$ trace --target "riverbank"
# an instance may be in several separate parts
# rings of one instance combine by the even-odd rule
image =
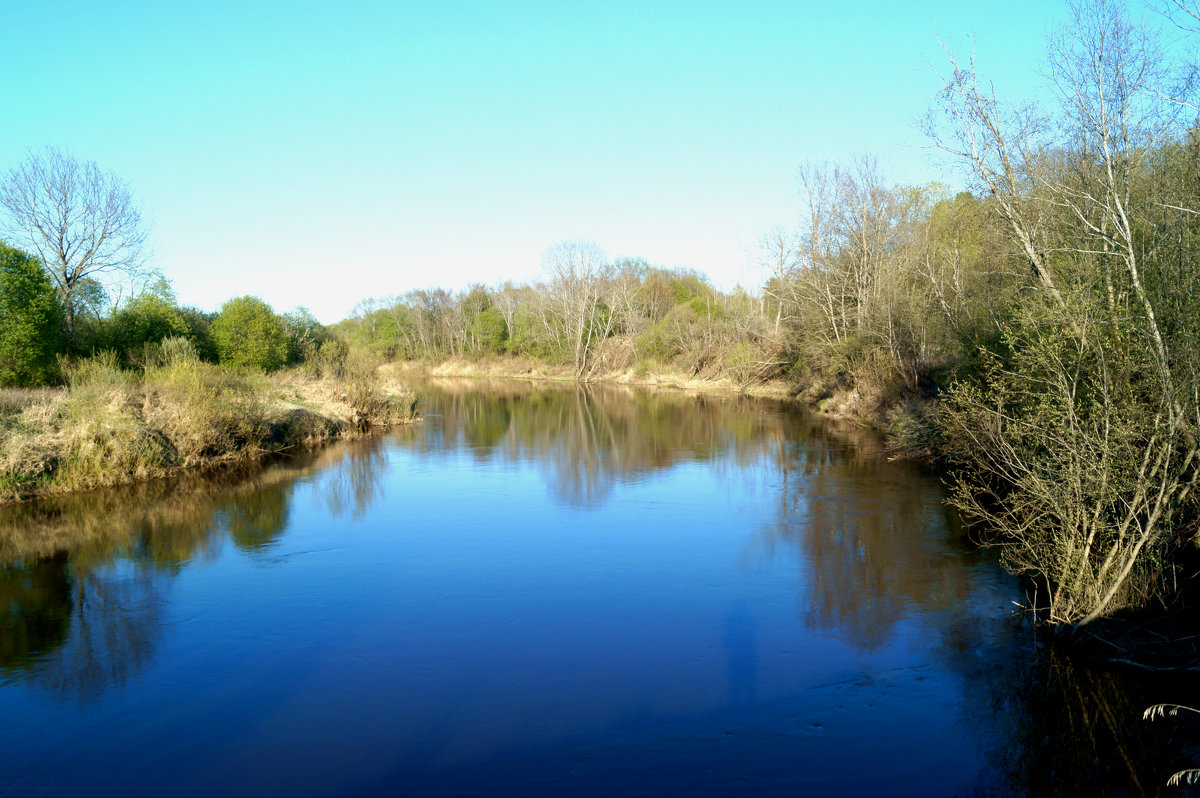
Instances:
[[[584,382],[700,394],[752,394],[790,401],[808,408],[815,417],[831,422],[829,431],[836,435],[865,434],[876,444],[875,456],[907,460],[947,474],[947,460],[937,424],[940,403],[935,395],[874,390],[867,386],[847,387],[811,380],[806,386],[774,379],[746,387],[725,379],[703,379],[667,370],[639,374],[628,370],[590,374]],[[1149,670],[1194,670],[1200,667],[1200,640],[1191,633],[1197,615],[1189,608],[1200,605],[1200,588],[1184,575],[1195,572],[1200,562],[1194,553],[1185,564],[1180,562],[1171,588],[1164,584],[1159,600],[1124,609],[1082,630],[1071,625],[1045,624],[1051,640],[1064,643],[1091,661],[1113,667]],[[573,371],[522,358],[497,358],[479,361],[457,359],[435,362],[400,362],[381,366],[381,372],[394,378],[486,381],[490,379],[576,383]],[[969,534],[978,546],[998,545],[982,527]],[[1034,597],[1043,586],[1029,582],[1029,595]],[[855,438],[855,446],[861,445],[862,438]]]
[[[255,460],[279,452],[362,435],[374,428],[416,420],[416,398],[398,380],[365,373],[330,377],[297,370],[269,375],[239,372],[197,360],[185,360],[136,372],[126,371],[101,358],[82,361],[68,368],[66,387],[0,390],[0,503],[168,476],[182,470]]]
[[[505,356],[479,360],[452,358],[441,361],[398,361],[380,366],[379,373],[395,380],[430,377],[496,378],[615,384],[648,388],[659,388],[699,393],[735,393],[776,398],[794,398],[796,391],[788,382],[775,379],[740,384],[726,377],[714,378],[701,377],[665,367],[653,370],[624,369],[614,370],[592,370],[580,376],[569,365],[557,365],[522,357]]]
[[[939,449],[932,426],[937,400],[911,395],[898,395],[864,386],[847,387],[815,378],[802,382],[781,378],[760,378],[742,384],[726,376],[714,377],[700,376],[663,366],[648,370],[634,368],[589,371],[585,376],[577,376],[573,368],[522,357],[502,356],[478,360],[455,358],[439,361],[397,361],[379,366],[379,373],[397,381],[432,378],[503,379],[614,384],[649,389],[679,391],[697,394],[739,394],[794,401],[804,406],[817,416],[841,423],[878,431],[886,440],[890,456],[931,464],[939,458]]]

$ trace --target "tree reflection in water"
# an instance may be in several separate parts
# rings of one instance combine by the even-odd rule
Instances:
[[[478,381],[433,380],[422,390],[421,408],[441,418],[440,422],[401,430],[407,445],[424,454],[437,456],[467,448],[478,458],[490,458],[509,463],[530,463],[545,470],[552,496],[571,507],[602,506],[617,484],[636,482],[646,476],[681,464],[729,462],[744,465],[762,459],[764,419],[783,405],[739,396],[721,400],[678,393],[652,393],[611,385],[565,385],[504,380]]]
[[[161,631],[167,575],[148,568],[121,563],[92,570],[74,579],[69,631],[59,646],[39,657],[23,675],[24,680],[34,686],[80,702],[94,700],[110,688],[119,687],[141,672],[149,662]]]
[[[318,488],[313,497],[323,504],[334,517],[349,516],[356,520],[364,517],[370,508],[384,497],[384,486],[383,477],[386,472],[386,457],[383,438],[376,437],[353,442],[328,451],[319,466]]]
[[[0,570],[0,673],[18,673],[26,670],[44,652],[54,650],[61,646],[67,635],[73,608],[72,589],[67,555],[61,552],[55,555],[27,562],[17,562]]]
[[[359,517],[381,496],[381,440],[344,445],[277,463],[264,469],[235,469],[66,496],[55,500],[0,508],[0,677],[14,678],[64,697],[85,702],[121,685],[145,669],[165,628],[164,613],[171,579],[194,559],[212,556],[227,538],[242,553],[257,557],[268,553],[286,530],[296,481],[315,477],[317,495],[335,516],[348,512]]]
[[[989,768],[966,793],[976,795],[1152,795],[1161,792],[1170,773],[1200,759],[1184,741],[1193,730],[1180,724],[1151,727],[1140,719],[1143,707],[1159,701],[1200,701],[1195,687],[1098,670],[1035,642],[1033,630],[1022,617],[1006,617],[1007,608],[981,604],[974,593],[980,580],[1007,580],[989,556],[970,545],[954,515],[943,506],[938,478],[885,459],[877,436],[815,419],[787,404],[762,400],[701,398],[592,386],[579,389],[504,381],[487,385],[447,381],[429,387],[422,405],[445,417],[442,423],[405,431],[406,445],[433,453],[468,446],[476,457],[533,463],[546,470],[552,495],[574,507],[604,503],[614,486],[681,463],[703,462],[731,472],[756,463],[765,465],[775,517],[762,529],[755,548],[764,556],[794,556],[803,586],[796,603],[807,623],[869,651],[888,644],[901,621],[915,622],[937,641],[942,662],[961,676],[970,724],[993,729]],[[727,616],[723,636],[730,675],[729,700],[735,707],[754,702],[754,621],[742,606]]]
[[[938,484],[911,467],[897,466],[875,455],[864,456],[864,446],[831,437],[830,432],[810,429],[801,437],[779,442],[775,519],[763,529],[764,546],[769,550],[791,549],[801,565],[808,592],[799,599],[803,614],[816,629],[849,631],[844,638],[870,651],[888,641],[893,626],[903,618],[920,618],[963,608],[971,592],[980,556],[955,538],[953,521],[946,514]]]
[[[900,623],[913,623],[937,642],[937,656],[962,679],[969,724],[992,730],[991,768],[980,776],[974,794],[1154,794],[1175,770],[1198,759],[1180,742],[1192,730],[1183,723],[1144,724],[1139,715],[1150,702],[1198,700],[1188,685],[1096,671],[1035,643],[1031,631],[976,598],[979,580],[1004,580],[988,557],[963,544],[961,533],[942,507],[937,479],[883,459],[871,435],[818,423],[789,404],[763,400],[644,393],[617,387],[442,382],[422,388],[422,407],[442,419],[274,464],[263,470],[220,473],[86,494],[0,510],[0,679],[25,682],[58,696],[86,701],[118,687],[145,669],[163,635],[171,580],[191,561],[213,556],[227,547],[255,558],[270,554],[286,531],[298,484],[335,516],[363,517],[384,495],[388,447],[409,449],[430,458],[458,456],[538,468],[553,498],[572,507],[599,507],[623,484],[633,484],[678,465],[702,465],[720,475],[756,474],[773,517],[755,534],[751,553],[794,561],[800,583],[797,604],[804,621],[870,651],[890,643]],[[765,699],[755,690],[762,634],[747,606],[738,604],[724,618],[720,636],[730,677],[728,703],[742,709]]]
[[[1159,725],[1142,720],[1142,713],[1148,705],[1165,700],[1197,701],[1200,695],[1194,680],[1181,675],[1157,674],[1151,677],[1135,672],[1107,670],[1076,661],[1053,645],[1005,646],[994,641],[982,651],[969,651],[961,644],[946,652],[949,663],[957,666],[973,699],[968,708],[969,722],[994,725],[996,745],[987,753],[993,769],[971,795],[1085,795],[1128,796],[1188,794],[1165,785],[1171,774],[1197,761],[1197,722]]]

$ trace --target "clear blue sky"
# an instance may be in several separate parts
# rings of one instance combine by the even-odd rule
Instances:
[[[939,85],[926,64],[945,64],[936,35],[964,54],[975,36],[980,69],[1017,97],[1034,93],[1046,29],[1066,11],[1058,2],[963,3],[959,0],[896,2],[419,2],[20,3],[0,0],[0,93],[5,121],[0,127],[0,169],[51,143],[124,176],[150,216],[156,261],[185,303],[213,309],[230,296],[256,293],[282,311],[305,304],[325,323],[341,319],[359,299],[421,287],[536,279],[543,250],[562,239],[591,238],[609,253],[701,269],[723,287],[760,281],[747,256],[756,238],[772,224],[792,223],[798,210],[795,171],[801,162],[876,153],[896,182],[956,181],[937,168],[916,125]]]

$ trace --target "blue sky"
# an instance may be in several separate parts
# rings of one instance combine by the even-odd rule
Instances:
[[[610,254],[700,269],[724,287],[760,282],[748,258],[755,241],[769,226],[794,222],[798,209],[795,171],[803,161],[848,160],[860,152],[875,153],[896,182],[958,181],[935,162],[916,124],[939,87],[927,64],[944,65],[937,35],[963,54],[975,43],[980,69],[1013,96],[1034,95],[1046,30],[1066,12],[1058,2],[790,2],[420,2],[20,3],[0,0],[0,92],[6,120],[0,127],[0,169],[51,143],[124,176],[151,219],[156,261],[185,303],[211,309],[236,294],[258,294],[282,311],[305,304],[325,323],[342,318],[359,299],[422,287],[537,279],[542,251],[562,239],[591,238]]]

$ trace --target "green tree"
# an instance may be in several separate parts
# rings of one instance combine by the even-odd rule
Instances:
[[[173,292],[165,279],[160,278],[156,283],[123,305],[112,317],[110,347],[126,354],[127,358],[136,360],[147,344],[156,344],[167,338],[177,336],[188,337],[190,332],[188,323],[178,306]]]
[[[216,317],[216,313],[203,311],[191,306],[184,306],[179,308],[179,312],[188,328],[187,337],[202,360],[215,363],[219,358],[212,338],[211,329],[212,322]]]
[[[0,384],[30,385],[46,381],[51,373],[55,355],[59,348],[62,319],[54,288],[39,262],[29,254],[0,243]]]
[[[488,307],[482,311],[475,317],[472,327],[472,333],[481,353],[487,355],[497,355],[504,353],[508,335],[508,328],[503,316],[495,307]]]
[[[288,359],[288,336],[284,323],[268,304],[254,296],[243,296],[226,301],[211,326],[211,333],[221,363],[269,371],[281,367]]]
[[[296,363],[307,360],[315,354],[320,343],[328,337],[324,327],[312,314],[308,308],[301,306],[281,317],[288,336],[288,363]]]

